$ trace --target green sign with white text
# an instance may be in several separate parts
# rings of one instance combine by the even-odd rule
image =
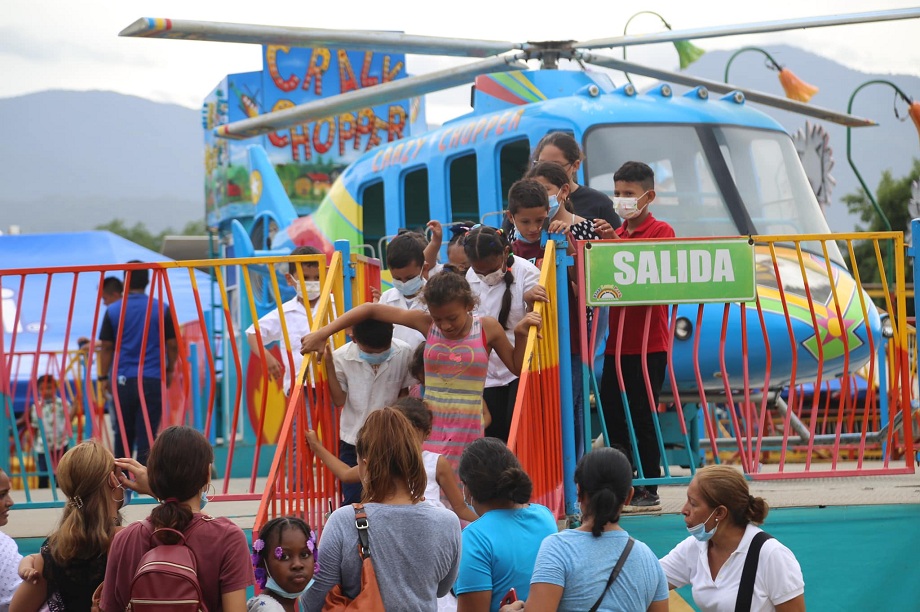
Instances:
[[[753,302],[756,293],[754,247],[746,238],[733,239],[646,242],[627,240],[585,243],[584,255],[585,259],[587,304],[591,306],[725,302]]]

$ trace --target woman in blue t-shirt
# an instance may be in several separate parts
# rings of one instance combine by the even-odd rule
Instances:
[[[517,598],[526,599],[530,588],[530,579],[537,553],[544,538],[558,531],[552,512],[545,506],[529,503],[533,483],[511,451],[498,438],[481,438],[471,443],[463,452],[458,471],[468,502],[481,517],[463,530],[460,568],[454,591],[458,597],[458,612],[489,610],[494,612],[513,587]]]
[[[562,531],[546,538],[539,550],[526,605],[527,612],[572,611],[666,612],[668,608],[668,584],[664,573],[655,555],[644,543],[633,540],[618,524],[622,507],[629,502],[633,494],[631,465],[623,453],[613,448],[601,448],[586,454],[578,464],[575,475],[578,497],[583,513],[583,523],[579,528]],[[524,609],[521,603],[503,608],[502,612]],[[633,545],[626,551],[631,540]]]

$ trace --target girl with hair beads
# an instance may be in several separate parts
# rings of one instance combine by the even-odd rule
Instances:
[[[538,285],[540,272],[533,264],[512,254],[510,246],[501,231],[488,226],[477,226],[468,233],[464,242],[464,248],[471,265],[465,277],[479,303],[475,310],[477,315],[495,317],[505,331],[508,342],[515,344],[513,328],[524,318],[529,306],[536,300],[547,301],[547,295],[544,289]],[[518,372],[513,372],[503,364],[501,359],[494,355],[489,360],[487,375],[483,396],[491,416],[492,421],[484,434],[506,441],[509,434],[511,417],[518,387]]]
[[[362,509],[366,515],[367,538],[372,565],[383,606],[386,610],[435,610],[437,598],[447,594],[456,577],[460,550],[460,526],[456,516],[445,509],[423,502],[427,479],[416,433],[406,417],[395,409],[387,407],[372,413],[358,433],[356,448],[364,494],[362,506],[343,506],[331,514],[323,530],[321,566],[314,584],[301,599],[301,608],[307,612],[318,612],[323,609],[328,593],[338,586],[334,593],[353,600],[360,592],[362,587],[362,564],[356,518]]]
[[[278,517],[267,522],[259,531],[259,538],[253,542],[252,561],[257,584],[263,592],[247,601],[247,612],[294,612],[297,599],[312,585],[314,572],[319,569],[316,560],[316,535],[303,520],[297,517]]]
[[[496,611],[510,589],[515,589],[517,597],[526,598],[537,552],[544,538],[558,530],[555,520],[549,509],[541,505],[529,503],[533,486],[530,478],[511,451],[497,438],[481,438],[464,450],[458,470],[470,503],[481,518],[464,529],[460,570],[454,589],[458,597],[458,612],[469,612],[487,610]]]
[[[502,612],[523,609],[540,612],[558,611],[573,612],[595,611],[614,612],[664,612],[668,610],[668,587],[665,575],[654,554],[648,546],[631,538],[618,524],[622,510],[633,494],[631,465],[622,452],[612,448],[599,448],[584,455],[577,465],[574,477],[583,521],[580,527],[553,533],[543,541],[538,553],[526,605],[521,602],[502,608]]]
[[[344,314],[328,325],[302,338],[301,349],[302,353],[322,351],[329,336],[370,318],[414,328],[426,335],[425,364],[425,399],[434,416],[431,436],[426,444],[427,449],[443,455],[455,468],[465,446],[482,436],[481,406],[489,356],[494,351],[509,370],[519,374],[523,361],[526,337],[530,327],[542,325],[539,316],[532,312],[524,316],[514,329],[514,333],[521,341],[512,346],[501,324],[491,317],[473,315],[476,300],[466,279],[456,274],[436,274],[424,287],[423,296],[429,311],[410,311],[378,304],[365,303]]]

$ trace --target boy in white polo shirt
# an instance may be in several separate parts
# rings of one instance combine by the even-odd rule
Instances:
[[[358,465],[355,445],[358,432],[371,412],[394,404],[399,397],[408,395],[408,387],[417,383],[410,373],[413,350],[405,342],[394,338],[394,325],[371,319],[356,324],[352,329],[352,341],[330,353],[328,346],[323,361],[326,365],[332,401],[336,407],[341,405],[339,459],[350,466]],[[360,484],[343,484],[343,505],[361,501],[362,488]]]
[[[427,312],[427,307],[420,298],[425,284],[428,271],[425,254],[425,240],[423,236],[414,232],[405,232],[392,239],[387,247],[387,266],[392,276],[394,286],[381,294],[379,303],[408,310],[422,310]],[[395,338],[407,343],[412,350],[425,341],[425,337],[418,331],[401,325],[395,325],[393,334]]]
[[[320,283],[320,271],[318,262],[304,262],[301,266],[306,291],[306,295],[302,294],[301,284],[297,274],[296,263],[289,263],[289,272],[284,276],[288,285],[295,288],[297,294],[294,298],[283,303],[280,308],[272,311],[259,319],[259,327],[263,346],[267,346],[274,342],[279,342],[282,355],[286,354],[289,345],[284,338],[280,317],[283,310],[291,351],[291,362],[284,356],[281,362],[265,349],[266,366],[270,377],[275,380],[279,380],[287,373],[284,385],[285,394],[290,395],[294,377],[299,372],[303,357],[299,349],[299,338],[311,332],[309,321],[306,312],[306,303],[311,309],[311,313],[315,316],[321,290]],[[254,323],[246,330],[247,340],[252,354],[257,360],[262,358]],[[301,246],[292,251],[291,255],[321,255],[322,251],[310,246]]]

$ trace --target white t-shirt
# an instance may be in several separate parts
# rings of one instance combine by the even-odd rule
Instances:
[[[0,532],[0,612],[7,612],[13,595],[21,581],[18,575],[18,567],[22,557],[14,540],[4,533]]]
[[[511,307],[506,325],[506,335],[513,347],[514,343],[514,328],[523,318],[526,313],[526,305],[523,297],[526,292],[539,283],[540,270],[525,259],[515,256],[512,269],[514,280],[510,287],[511,293]],[[479,302],[473,313],[477,316],[487,316],[498,319],[506,286],[504,281],[492,286],[483,283],[471,267],[467,272],[466,277],[474,295],[478,296]],[[509,371],[495,351],[490,356],[485,388],[504,386],[518,378]]]
[[[379,303],[407,310],[416,310],[426,312],[428,311],[427,305],[421,299],[421,291],[410,299],[405,298],[396,288],[392,288],[382,293]],[[394,325],[393,337],[406,343],[414,351],[418,345],[425,341],[425,336],[415,329],[399,325]]]
[[[410,387],[418,382],[408,373],[413,351],[406,343],[394,338],[391,344],[391,353],[388,359],[377,367],[376,373],[370,364],[360,358],[357,343],[350,342],[334,351],[333,356],[337,379],[343,390],[347,395],[345,404],[342,410],[340,424],[340,439],[354,446],[358,432],[371,412],[395,403],[401,389]]]
[[[293,372],[287,355],[288,345],[284,339],[280,316],[278,309],[273,310],[259,319],[259,323],[263,345],[267,345],[273,342],[279,342],[282,356],[281,362],[285,369],[285,393],[290,394],[294,375],[299,372],[303,357],[300,352],[300,341],[301,337],[311,332],[310,324],[305,309],[305,305],[296,297],[282,304],[281,309],[284,313],[293,361]],[[256,334],[254,323],[246,331],[247,336]],[[318,299],[312,310],[312,315],[316,316],[316,307],[320,304]]]
[[[708,558],[708,543],[700,542],[691,536],[682,541],[660,561],[669,583],[678,588],[691,583],[693,599],[702,612],[734,612],[743,567],[751,540],[761,529],[749,523],[738,547],[721,568],[715,580],[712,579]],[[775,606],[786,602],[804,593],[804,580],[800,566],[792,552],[775,539],[769,539],[763,544],[755,579],[751,612],[769,612],[775,610]]]

